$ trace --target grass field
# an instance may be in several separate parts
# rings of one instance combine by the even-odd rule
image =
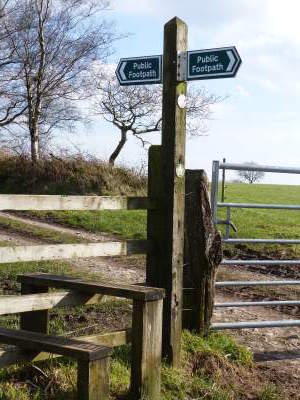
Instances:
[[[28,215],[32,215],[43,220],[53,221],[57,223],[61,223],[76,228],[82,228],[91,232],[105,232],[117,236],[122,239],[146,239],[146,227],[147,213],[143,210],[130,211],[65,211],[29,212],[25,213]]]
[[[276,210],[250,209],[231,209],[232,219],[238,229],[237,237],[246,238],[293,238],[300,238],[300,211]],[[300,205],[300,186],[249,184],[226,184],[225,202],[248,203],[262,203],[281,204]],[[223,210],[218,215],[225,217],[225,210]]]
[[[146,211],[118,211],[84,212],[76,211],[74,212],[44,212],[34,213],[37,217],[54,219],[57,222],[66,224],[73,227],[82,228],[94,232],[106,232],[117,235],[121,238],[136,239],[142,239],[146,238]],[[246,209],[232,209],[231,219],[238,229],[238,233],[231,232],[231,237],[248,238],[279,238],[286,239],[291,238],[300,239],[300,211],[276,210]],[[225,202],[256,203],[291,204],[300,204],[300,186],[248,184],[227,184]],[[255,249],[262,251],[275,250],[282,250],[283,246],[277,246],[255,245]],[[284,247],[289,255],[295,255],[300,253],[300,246],[293,245]],[[220,219],[224,218],[226,213],[226,209],[219,209],[218,215]],[[223,225],[218,227],[224,231]]]
[[[64,232],[54,231],[54,230],[31,225],[24,222],[15,220],[1,215],[0,218],[0,229],[8,233],[16,233],[28,238],[37,238],[43,241],[51,243],[60,243],[71,244],[87,242],[80,238],[75,236]],[[15,245],[12,241],[10,242],[0,241],[0,247],[7,246],[11,246]]]

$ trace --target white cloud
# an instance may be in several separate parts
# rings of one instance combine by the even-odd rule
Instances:
[[[238,94],[241,96],[248,97],[250,96],[250,92],[242,85],[237,85],[236,89],[237,89]]]
[[[156,13],[156,5],[157,7],[156,1],[143,0],[139,0],[138,2],[135,0],[113,0],[112,3],[113,9],[119,12],[121,12],[125,14],[136,15],[155,15]]]
[[[278,165],[298,162],[299,156],[300,136],[298,130],[300,123],[299,109],[300,83],[297,75],[300,68],[300,26],[299,22],[300,0],[211,0],[207,2],[192,0],[183,1],[175,0],[114,0],[116,16],[131,27],[130,20],[134,21],[135,36],[130,39],[130,51],[139,55],[148,42],[155,49],[161,49],[163,43],[153,43],[151,36],[153,29],[162,31],[162,25],[175,15],[185,20],[189,27],[189,46],[190,50],[235,44],[244,62],[235,80],[204,81],[203,83],[211,92],[219,94],[229,94],[229,99],[213,106],[213,116],[210,122],[211,134],[188,143],[187,159],[190,167],[210,169],[211,160],[226,157],[233,162],[249,160]],[[123,154],[129,161],[141,150],[130,143]],[[112,134],[108,147],[112,148],[118,137]]]

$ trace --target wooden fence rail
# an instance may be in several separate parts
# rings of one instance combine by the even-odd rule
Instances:
[[[17,295],[10,295],[0,296],[0,315],[4,315],[27,312],[34,311],[46,310],[54,308],[69,306],[75,306],[96,304],[102,301],[105,296],[101,295],[93,295],[85,293],[73,292],[51,292],[49,293],[41,293],[21,296]]]
[[[131,240],[127,241],[78,244],[37,245],[31,246],[14,246],[0,247],[0,264],[6,263],[25,262],[33,261],[54,260],[78,258],[117,256],[126,256],[136,254],[142,254],[147,252],[147,241]]]
[[[68,210],[126,210],[149,209],[153,207],[153,204],[150,204],[147,197],[106,196],[73,196],[51,195],[0,195],[0,210],[31,210],[38,211],[61,210],[59,211]]]

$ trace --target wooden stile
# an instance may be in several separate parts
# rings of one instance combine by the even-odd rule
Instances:
[[[0,349],[0,368],[7,367],[14,364],[27,361],[28,362],[37,362],[42,361],[49,360],[53,358],[61,357],[61,355],[53,354],[45,352],[40,352],[37,354],[32,354],[25,351],[17,347],[10,347],[6,349]],[[126,330],[122,330],[86,336],[81,336],[73,339],[76,340],[80,340],[100,345],[111,347],[115,347],[131,343],[131,329]]]
[[[110,348],[92,343],[56,336],[51,336],[31,331],[23,330],[17,330],[2,328],[0,326],[0,342],[8,344],[14,344],[28,352],[34,353],[45,350],[54,354],[58,354],[75,359],[78,365],[78,371],[77,392],[78,400],[109,400],[109,381],[108,366],[109,358],[112,352]]]
[[[51,336],[37,332],[25,330],[8,329],[0,327],[0,342],[10,345],[15,345],[24,349],[36,352],[45,351],[60,355],[77,359],[77,360],[90,361],[96,360],[105,356],[111,353],[111,350],[105,346],[98,345],[90,342],[86,342],[63,337],[61,336]]]
[[[90,282],[70,277],[47,274],[26,274],[18,277],[21,285],[29,291],[34,289],[40,286],[40,290],[47,289],[50,287],[62,288],[83,293],[116,296],[131,299],[133,300],[133,320],[131,338],[132,343],[131,388],[131,394],[135,399],[146,400],[159,400],[160,396],[161,343],[162,339],[162,307],[165,291],[159,288],[122,284],[111,282]],[[89,387],[96,388],[94,377],[99,375],[99,369],[105,371],[105,365],[99,361],[94,364],[84,362],[80,362],[78,370],[79,385],[78,390],[84,400],[90,400],[99,399],[89,389]],[[30,313],[25,313],[25,322],[26,326],[30,326],[30,317],[33,322],[34,329],[44,329],[44,322],[39,325],[35,315],[33,315],[44,311],[37,311]]]
[[[124,284],[115,282],[99,281],[95,282],[91,281],[85,281],[81,279],[67,276],[52,275],[45,273],[41,273],[39,274],[28,274],[20,275],[18,278],[22,285],[45,287],[50,287],[67,289],[80,292],[92,294],[98,294],[118,297],[142,301],[152,301],[159,300],[164,298],[164,289],[135,285]]]

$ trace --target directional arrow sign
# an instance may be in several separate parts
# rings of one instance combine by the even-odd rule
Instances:
[[[235,76],[240,66],[242,61],[235,47],[224,47],[226,48],[221,48],[201,50],[192,51],[188,52],[188,61],[187,80],[215,79],[220,78],[227,78]]]
[[[138,57],[132,58],[122,58],[119,63],[116,72],[117,77],[119,81],[120,85],[127,85],[150,84],[156,84],[162,82],[162,56],[157,56]]]

